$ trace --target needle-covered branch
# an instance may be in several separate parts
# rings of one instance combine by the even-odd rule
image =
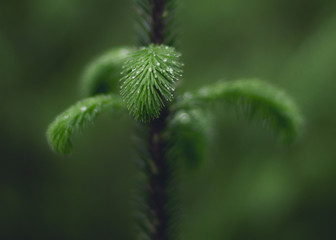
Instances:
[[[185,163],[187,169],[194,169],[199,167],[204,162],[213,131],[213,115],[209,111],[205,112],[203,109],[189,109],[187,110],[180,110],[173,114],[169,120],[164,134],[169,151],[168,153],[169,159],[173,159],[173,161],[179,161]]]
[[[152,44],[147,47],[143,47],[137,51],[133,52],[123,66],[123,76],[121,80],[121,96],[131,114],[134,118],[143,122],[148,122],[156,118],[158,118],[161,110],[166,104],[166,102],[172,101],[175,88],[175,84],[182,76],[182,69],[183,64],[179,61],[180,54],[176,52],[174,48],[162,45],[159,46]]]
[[[54,151],[62,155],[71,153],[72,149],[72,136],[81,131],[85,126],[93,124],[97,116],[104,112],[110,111],[111,112],[120,112],[123,108],[122,102],[118,96],[110,95],[101,95],[82,100],[70,107],[58,116],[49,126],[47,133],[47,138],[50,144]]]
[[[101,56],[98,57],[91,62],[86,69],[81,80],[80,85],[81,90],[85,96],[92,96],[98,94],[106,93],[110,92],[117,93],[119,89],[120,72],[123,64],[131,52],[134,51],[134,48],[128,47],[119,47],[111,50]]]
[[[258,113],[261,117],[265,124],[268,124],[274,128],[279,134],[281,138],[287,142],[294,140],[299,135],[302,125],[302,118],[298,110],[296,105],[290,97],[282,91],[270,85],[260,81],[252,79],[253,80],[241,80],[229,82],[219,82],[203,88],[195,92],[185,93],[172,107],[176,111],[182,109],[199,108],[210,103],[223,102],[233,105],[239,109],[242,109],[243,113],[250,119],[254,117]]]

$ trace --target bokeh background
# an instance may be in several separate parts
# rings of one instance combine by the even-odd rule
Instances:
[[[229,110],[216,109],[216,132],[202,169],[182,172],[179,188],[182,207],[181,239],[188,240],[252,240],[256,239],[291,240],[323,240],[336,239],[336,139],[336,107],[336,0],[206,0],[181,0],[180,23],[181,36],[180,47],[185,65],[185,78],[179,93],[222,79],[232,80],[240,78],[256,77],[283,88],[297,101],[306,119],[305,132],[297,143],[289,147],[279,144],[272,133],[255,122],[248,123]],[[134,41],[133,12],[130,0],[0,0],[0,7],[0,239],[79,239],[132,239],[131,203],[135,172],[132,161],[132,124],[128,118],[113,119],[107,116],[98,119],[96,126],[75,138],[75,151],[70,157],[61,157],[53,153],[46,142],[45,130],[56,115],[81,97],[78,85],[83,69],[94,57],[115,46],[132,45]]]

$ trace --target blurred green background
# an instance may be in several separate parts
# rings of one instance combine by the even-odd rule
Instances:
[[[269,131],[256,122],[248,123],[229,110],[216,109],[216,129],[207,160],[202,169],[182,172],[180,179],[180,194],[182,209],[181,239],[188,240],[252,240],[257,239],[292,240],[323,240],[336,239],[336,139],[336,110],[336,1],[332,0],[206,0],[181,0],[180,22],[181,40],[180,48],[185,64],[185,80],[180,86],[180,93],[223,79],[231,80],[243,77],[256,77],[283,88],[298,102],[306,119],[305,133],[298,143],[290,147],[281,146]],[[128,118],[113,119],[107,116],[98,119],[96,126],[75,138],[75,149],[72,156],[63,158],[53,153],[46,142],[45,131],[48,125],[58,113],[82,97],[77,85],[84,68],[94,57],[115,46],[134,44],[132,1],[95,0],[0,0],[0,141],[1,145],[0,176],[0,239],[126,239],[132,239],[131,203],[135,172],[132,160],[132,124]]]

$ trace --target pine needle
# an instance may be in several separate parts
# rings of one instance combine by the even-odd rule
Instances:
[[[121,68],[128,56],[134,49],[129,47],[119,47],[111,50],[99,57],[92,61],[86,69],[81,79],[80,86],[81,90],[85,96],[91,96],[104,93],[112,92],[116,93],[119,88],[119,83]]]
[[[273,127],[283,140],[287,142],[291,142],[300,134],[303,121],[301,115],[298,110],[296,105],[290,97],[282,91],[265,83],[258,80],[253,79],[251,80],[241,80],[230,82],[219,82],[201,89],[195,92],[185,93],[183,97],[171,107],[177,109],[199,108],[205,104],[223,101],[241,108],[244,114],[250,119],[254,117],[258,113],[262,118],[264,125],[268,124]]]
[[[68,154],[72,152],[72,138],[74,134],[81,131],[84,127],[88,125],[93,124],[97,116],[106,111],[119,112],[122,108],[122,103],[120,97],[109,95],[101,95],[99,96],[93,97],[82,100],[70,107],[65,111],[58,116],[49,126],[47,132],[47,138],[52,149],[56,152],[62,155]]]
[[[121,96],[131,114],[134,118],[143,122],[147,122],[158,117],[161,109],[165,106],[166,102],[172,101],[175,88],[175,82],[179,80],[182,76],[182,69],[183,64],[179,62],[180,54],[176,52],[174,48],[162,45],[159,46],[151,44],[150,46],[141,48],[140,50],[133,52],[124,65],[122,74],[124,75],[121,80]]]

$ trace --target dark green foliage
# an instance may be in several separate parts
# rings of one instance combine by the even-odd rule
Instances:
[[[81,80],[81,87],[82,91],[85,96],[91,96],[102,93],[113,92],[117,92],[119,89],[119,85],[120,73],[122,65],[125,61],[127,57],[134,49],[127,47],[119,47],[111,50],[99,57],[90,63],[86,69]]]
[[[151,20],[151,16],[149,2],[148,0],[133,0],[135,9],[137,14],[135,16],[135,27],[137,39],[137,45],[142,46],[148,46],[151,42],[150,43]]]
[[[124,75],[121,80],[122,84],[120,93],[127,106],[128,109],[135,119],[145,122],[148,122],[158,117],[162,108],[166,105],[166,102],[172,101],[175,88],[175,84],[182,76],[182,65],[179,61],[180,54],[176,52],[174,48],[162,45],[158,46],[152,44],[145,48],[144,47],[137,51],[133,52],[124,65],[122,74]]]
[[[127,108],[130,114],[137,122],[141,135],[137,137],[139,175],[140,193],[137,199],[138,239],[159,240],[171,240],[176,239],[177,214],[175,196],[175,182],[176,167],[180,162],[184,162],[188,168],[197,168],[206,157],[206,150],[212,128],[212,115],[208,111],[207,105],[224,102],[228,105],[232,105],[237,109],[242,109],[248,120],[260,115],[263,124],[272,126],[286,142],[290,142],[298,136],[302,123],[301,117],[293,101],[283,92],[257,80],[240,80],[232,82],[219,82],[202,88],[198,91],[186,93],[173,102],[176,82],[182,78],[182,64],[179,59],[181,55],[173,47],[176,43],[176,18],[177,0],[134,0],[138,14],[137,27],[138,45],[143,46],[137,49],[125,48],[114,49],[96,60],[87,68],[82,81],[82,89],[86,95],[94,95],[99,93],[112,94],[93,97],[80,101],[60,115],[56,119],[49,127],[47,134],[48,140],[53,149],[60,154],[70,153],[72,149],[72,136],[88,124],[92,124],[97,116],[102,112],[108,111],[117,112]],[[120,97],[115,94],[120,80]]]
[[[47,136],[49,143],[53,150],[60,154],[67,154],[71,153],[72,149],[72,138],[74,134],[81,131],[84,127],[88,125],[93,124],[97,116],[106,111],[119,112],[122,107],[120,97],[112,95],[101,95],[99,96],[93,97],[82,100],[77,103],[69,108],[58,116],[50,125],[47,131]]]
[[[178,38],[177,40],[178,34],[178,20],[177,16],[178,10],[178,5],[179,5],[177,0],[166,0],[165,6],[165,10],[163,18],[165,27],[164,32],[164,44],[171,46],[178,46]]]
[[[148,46],[151,42],[151,31],[153,23],[151,8],[149,0],[133,0],[136,12],[137,12],[135,24],[135,28],[136,32],[138,46]],[[177,46],[177,38],[178,34],[177,27],[177,20],[176,15],[178,11],[178,1],[174,0],[166,0],[164,6],[163,14],[162,16],[164,27],[163,31],[163,35],[164,35],[162,44],[170,46]]]
[[[172,107],[178,109],[201,108],[206,104],[219,102],[221,101],[233,105],[238,109],[240,108],[247,117],[248,119],[252,119],[256,114],[260,114],[264,125],[270,124],[280,136],[284,140],[288,142],[292,141],[299,135],[302,125],[302,118],[294,102],[282,91],[261,81],[252,79],[253,80],[239,80],[231,82],[220,82],[216,83],[211,86],[204,87],[198,91],[184,94],[184,96]]]
[[[173,159],[173,162],[177,160],[187,165],[187,169],[194,169],[200,166],[201,163],[205,160],[207,151],[207,147],[211,137],[212,133],[212,114],[207,111],[203,111],[197,107],[193,109],[183,110],[176,111],[170,120],[169,120],[165,134],[168,144],[170,150],[170,154],[169,158]]]

